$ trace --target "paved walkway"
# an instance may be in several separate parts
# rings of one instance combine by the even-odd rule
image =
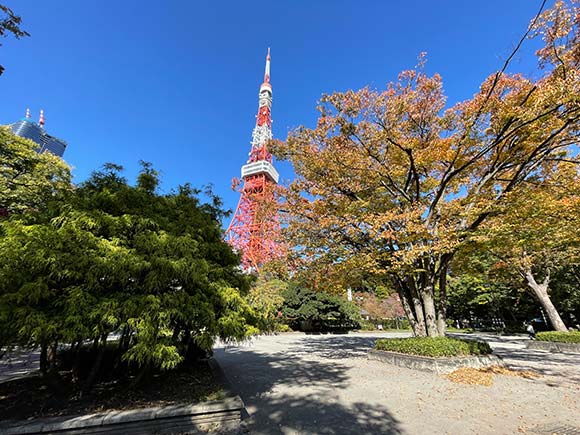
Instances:
[[[455,384],[440,376],[393,366],[366,359],[366,353],[377,338],[395,335],[387,333],[361,333],[346,335],[318,335],[284,334],[259,338],[244,346],[216,348],[215,355],[237,393],[243,398],[248,412],[244,431],[253,434],[501,434],[534,433],[538,434],[573,433],[571,428],[578,425],[580,410],[580,355],[551,354],[546,352],[525,350],[524,337],[500,337],[481,334],[477,336],[488,341],[511,367],[540,370],[545,375],[536,380],[497,375],[491,387]]]
[[[502,357],[507,365],[511,368],[521,370],[531,370],[536,372],[542,374],[541,381],[551,386],[559,386],[567,384],[578,387],[580,384],[580,355],[569,353],[551,353],[546,351],[527,349],[525,348],[529,339],[523,335],[501,336],[490,334],[479,333],[477,334],[449,334],[462,338],[471,338],[475,336],[481,340],[487,341],[493,349],[494,353]]]
[[[40,350],[15,350],[3,356],[0,360],[0,383],[10,380],[16,379],[30,374],[39,370],[39,364]]]

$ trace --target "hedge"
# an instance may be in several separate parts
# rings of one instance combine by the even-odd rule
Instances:
[[[414,355],[433,357],[448,357],[492,354],[492,350],[487,343],[470,340],[464,340],[446,337],[413,337],[407,338],[379,339],[375,344],[375,349]]]
[[[540,332],[536,334],[536,339],[540,341],[552,342],[573,343],[580,343],[580,332],[570,332],[550,331],[545,332]]]

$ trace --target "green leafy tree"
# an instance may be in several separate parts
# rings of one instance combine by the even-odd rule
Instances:
[[[570,327],[574,327],[576,329],[580,329],[580,265],[576,264],[566,266],[554,272],[552,276],[551,286],[551,297]]]
[[[7,254],[0,262],[0,305],[2,309],[0,329],[11,330],[10,343],[43,347],[43,366],[50,369],[59,343],[71,343],[74,349],[90,339],[98,351],[87,384],[89,388],[99,371],[108,336],[115,331],[120,333],[119,353],[124,361],[141,367],[139,379],[153,368],[171,369],[184,360],[209,350],[218,337],[224,341],[241,340],[257,332],[254,312],[242,296],[249,288],[248,278],[239,271],[239,258],[223,240],[219,218],[223,212],[213,204],[218,200],[210,195],[213,203],[202,203],[199,198],[200,191],[186,185],[169,194],[157,194],[158,176],[150,165],[145,163],[136,186],[129,185],[117,165],[108,164],[42,216],[13,217],[2,225],[5,236],[0,241],[0,249]]]
[[[351,329],[357,327],[360,319],[359,310],[355,305],[344,300],[337,296],[331,295],[324,292],[316,291],[291,283],[286,291],[283,292],[284,302],[282,306],[282,314],[291,325],[293,329],[312,330],[345,329]]]
[[[505,326],[513,328],[520,328],[524,321],[536,317],[532,298],[522,289],[521,283],[500,280],[497,275],[483,273],[479,274],[464,273],[458,276],[450,277],[448,293],[448,317],[457,321],[477,319],[487,327],[501,327]],[[492,323],[493,319],[502,323]]]
[[[521,327],[524,322],[534,318],[543,317],[548,321],[547,314],[531,290],[529,284],[519,271],[521,259],[517,257],[507,260],[498,258],[497,254],[480,243],[470,243],[465,245],[458,252],[452,265],[449,279],[448,310],[451,319],[469,319],[471,315],[480,319],[501,318],[508,327]],[[576,324],[580,314],[580,277],[577,264],[566,261],[558,265],[562,260],[574,259],[574,250],[565,249],[561,252],[553,251],[556,245],[548,240],[542,252],[556,254],[549,263],[537,263],[533,270],[537,274],[544,267],[550,267],[550,300],[567,323],[572,326]],[[522,241],[515,243],[516,239],[512,238],[506,246],[501,252],[512,252]],[[530,225],[522,224],[521,234],[528,234],[528,229],[545,225],[540,218],[540,222]],[[495,250],[501,245],[496,241],[493,245]],[[508,216],[504,216],[504,225],[508,224]],[[536,254],[536,260],[547,258]],[[558,212],[558,216],[565,220],[565,215]],[[525,216],[526,212],[524,207],[521,211]],[[516,222],[511,223],[516,226]]]
[[[12,134],[7,127],[0,127],[0,210],[4,216],[8,214],[19,214],[32,211],[40,211],[47,207],[48,203],[60,194],[70,191],[71,185],[70,168],[62,159],[50,153],[37,153],[38,145],[31,141]]]
[[[248,302],[259,317],[260,321],[260,328],[264,331],[274,331],[280,322],[280,310],[284,301],[283,295],[288,287],[288,283],[279,279],[271,279],[264,276],[260,276],[257,281],[252,287],[247,296]]]
[[[550,283],[554,272],[568,265],[578,264],[580,257],[580,191],[578,187],[580,180],[576,166],[563,162],[550,176],[537,180],[532,180],[528,186],[512,194],[510,200],[503,208],[503,213],[497,217],[492,216],[471,239],[479,244],[479,249],[485,249],[506,268],[517,274],[525,283],[530,292],[542,307],[555,330],[568,331],[552,299]]]

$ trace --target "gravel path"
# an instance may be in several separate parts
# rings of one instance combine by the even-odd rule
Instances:
[[[387,333],[360,333],[345,335],[318,335],[286,334],[262,337],[244,346],[216,348],[215,355],[236,392],[243,398],[249,415],[244,423],[245,432],[255,434],[513,434],[523,433],[544,434],[580,434],[580,355],[560,354],[525,350],[525,339],[521,337],[501,337],[479,334],[478,338],[487,340],[510,367],[537,370],[544,375],[540,378],[532,380],[508,376],[495,376],[491,387],[456,384],[441,376],[393,366],[366,359],[366,353],[377,338],[396,335]]]

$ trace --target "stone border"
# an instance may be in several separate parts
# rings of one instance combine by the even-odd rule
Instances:
[[[571,343],[553,342],[537,340],[529,340],[526,346],[527,349],[548,351],[550,352],[573,353],[580,353],[580,343]]]
[[[491,354],[489,355],[481,355],[461,357],[435,358],[404,354],[393,352],[371,349],[368,353],[368,358],[372,360],[376,360],[402,367],[441,374],[449,373],[459,368],[463,367],[480,368],[494,366],[504,366],[503,360],[499,356]]]
[[[219,401],[206,402],[194,405],[177,405],[165,407],[146,408],[122,411],[113,411],[95,414],[39,419],[31,421],[15,423],[0,426],[0,435],[46,434],[50,433],[75,434],[116,434],[120,435],[155,434],[167,434],[184,432],[201,434],[210,431],[217,431],[222,433],[236,430],[240,426],[242,412],[244,405],[240,397],[236,396]]]

